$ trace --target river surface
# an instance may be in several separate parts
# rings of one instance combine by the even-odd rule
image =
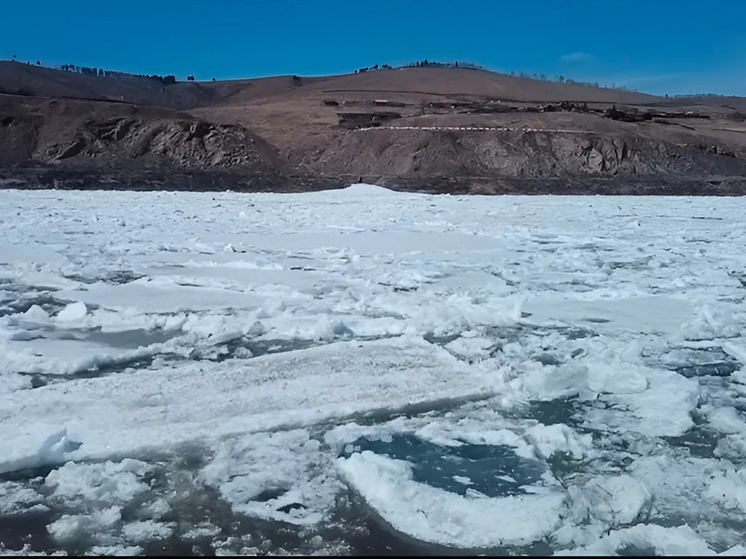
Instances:
[[[302,194],[4,191],[0,207],[0,552],[167,554],[642,554],[745,553],[746,497],[746,204],[745,198],[451,196],[397,193],[369,185],[354,185],[344,190]]]

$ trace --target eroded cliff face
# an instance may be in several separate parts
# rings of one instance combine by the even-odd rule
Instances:
[[[519,179],[591,177],[640,176],[698,173],[735,174],[746,173],[746,160],[742,154],[721,146],[678,143],[633,134],[603,135],[591,132],[575,133],[550,132],[473,132],[407,130],[372,130],[346,133],[322,150],[299,155],[304,164],[318,172],[369,175],[398,176],[409,178],[469,176]]]
[[[172,165],[187,169],[201,169],[213,167],[225,168],[276,165],[267,147],[258,145],[261,141],[240,126],[215,125],[199,121],[164,119],[144,120],[120,117],[112,119],[86,122],[74,135],[72,139],[66,138],[52,141],[49,145],[38,145],[32,157],[42,161],[60,161],[72,158],[81,157],[111,162],[127,158],[133,159],[142,158],[154,163]]]
[[[93,111],[83,111],[79,102],[39,102],[27,101],[25,111],[3,112],[0,104],[0,161],[9,164],[30,161],[66,166],[108,167],[118,165],[125,169],[136,167],[172,167],[180,169],[242,169],[246,171],[282,171],[284,164],[270,145],[241,126],[208,123],[181,113],[161,110],[109,104],[98,107]]]

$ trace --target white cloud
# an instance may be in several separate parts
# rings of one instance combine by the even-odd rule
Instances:
[[[591,54],[579,51],[568,54],[561,55],[560,58],[561,61],[570,62],[588,60],[595,57]]]

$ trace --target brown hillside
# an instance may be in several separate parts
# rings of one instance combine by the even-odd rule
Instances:
[[[0,62],[0,89],[6,93],[0,100],[0,177],[15,184],[57,176],[55,184],[64,184],[65,173],[82,173],[93,183],[101,172],[125,185],[138,182],[168,188],[169,176],[189,176],[189,188],[261,188],[274,188],[333,187],[361,179],[406,189],[464,192],[651,192],[739,193],[746,191],[746,129],[743,98],[710,98],[667,99],[636,92],[548,82],[467,69],[422,67],[318,77],[288,76],[226,81],[166,84],[149,78],[88,76],[8,62]],[[164,178],[152,183],[151,173],[161,173]]]

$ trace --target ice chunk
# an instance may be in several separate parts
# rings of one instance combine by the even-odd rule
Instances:
[[[121,507],[117,506],[114,506],[88,514],[74,515],[64,515],[48,526],[48,530],[51,536],[56,540],[63,543],[73,541],[85,536],[110,529],[113,526],[121,521]]]
[[[131,500],[134,496],[149,490],[149,486],[141,478],[150,470],[148,465],[141,461],[127,458],[118,463],[109,461],[103,463],[81,464],[71,462],[49,473],[45,480],[45,484],[52,492],[48,501],[64,504],[68,507],[75,506],[83,506],[93,503],[107,505],[121,505]]]
[[[413,481],[410,463],[378,455],[368,450],[337,460],[340,471],[347,482],[362,495],[371,507],[397,530],[420,540],[443,545],[467,548],[490,547],[506,545],[526,545],[545,537],[557,527],[565,510],[563,493],[537,487],[534,493],[495,498],[488,498],[470,493],[464,496]]]
[[[91,553],[95,555],[104,556],[134,556],[141,555],[143,551],[143,548],[139,546],[121,545],[96,545],[91,548]]]
[[[746,434],[746,417],[733,407],[722,407],[713,409],[709,406],[703,406],[703,410],[706,414],[711,426],[722,433],[729,434],[735,434],[737,433]]]
[[[129,523],[123,526],[122,533],[126,540],[131,543],[139,543],[157,539],[165,539],[171,536],[175,527],[175,523],[165,523],[152,520],[144,520]]]
[[[636,393],[612,393],[603,395],[598,398],[606,404],[606,408],[596,407],[586,412],[584,425],[594,429],[631,430],[650,436],[680,436],[694,425],[691,414],[698,404],[700,392],[699,383],[693,379],[688,379],[671,371],[639,367],[638,371],[646,376],[648,387],[644,391]]]
[[[638,393],[642,392],[648,388],[648,381],[646,376],[632,364],[626,364],[626,366],[614,366],[616,365],[600,362],[587,362],[586,364],[589,370],[587,378],[587,385],[592,391],[602,393],[602,392],[619,394],[632,393]]]
[[[0,515],[7,516],[21,513],[25,513],[31,510],[43,510],[48,508],[42,504],[44,498],[39,493],[31,488],[16,482],[0,482]]]
[[[23,312],[24,319],[39,322],[46,322],[49,318],[49,314],[45,311],[38,305],[34,304],[24,313]]]
[[[705,494],[708,498],[712,499],[728,509],[736,509],[746,514],[746,469],[730,470],[709,480]]]
[[[639,524],[632,527],[612,531],[594,543],[580,548],[558,551],[555,555],[608,555],[633,554],[676,556],[711,556],[716,554],[702,538],[697,535],[688,525],[668,528],[652,524]]]
[[[437,409],[450,402],[484,398],[494,393],[499,385],[493,374],[461,363],[443,349],[414,337],[364,342],[342,342],[299,351],[217,363],[187,362],[159,366],[158,374],[143,370],[128,374],[77,380],[63,385],[51,384],[32,391],[18,391],[0,414],[0,457],[19,452],[34,431],[40,428],[38,422],[18,423],[18,417],[43,417],[49,422],[74,426],[85,444],[74,455],[75,459],[110,456],[112,452],[180,442],[197,438],[261,431],[288,425],[308,425],[332,418],[348,417],[353,414],[418,406],[422,409]],[[62,394],[67,405],[64,409],[59,404]],[[7,471],[7,463],[0,464]]]
[[[746,556],[746,547],[740,545],[735,545],[717,555],[721,556]]]
[[[572,500],[572,508],[574,517],[579,524],[586,522],[602,523],[604,530],[631,524],[635,521],[643,508],[650,500],[651,494],[647,487],[629,475],[624,474],[619,476],[607,477],[596,477],[590,480],[581,487],[577,486],[572,486],[567,489]]]
[[[50,434],[51,427],[36,424],[31,433],[24,437],[13,437],[13,443],[9,444],[10,430],[5,442],[0,439],[0,473],[9,472],[24,469],[33,468],[43,465],[54,465],[64,462],[69,454],[78,448],[80,444],[75,436],[69,435],[67,429],[55,430]]]
[[[0,555],[5,556],[67,556],[66,552],[61,550],[51,551],[53,552],[34,551],[30,544],[26,544],[19,550],[13,550],[5,548],[2,542],[0,542]]]
[[[587,455],[594,445],[591,434],[580,435],[568,426],[563,424],[545,425],[540,424],[526,429],[524,436],[533,446],[538,456],[546,458],[557,452],[564,452],[576,459],[581,459]]]
[[[328,470],[327,466],[335,457],[321,452],[319,442],[311,438],[306,430],[293,430],[284,432],[260,433],[228,440],[222,443],[211,463],[202,470],[199,478],[205,483],[218,487],[224,499],[230,502],[234,511],[252,516],[303,525],[315,524],[325,517],[333,505],[335,496],[340,488],[338,480]]]
[[[0,396],[1,396],[20,390],[30,388],[32,384],[32,378],[28,375],[24,375],[9,373],[4,374],[0,373]],[[2,363],[0,360],[0,366]]]
[[[202,522],[193,527],[182,535],[183,538],[187,540],[194,539],[198,539],[208,537],[213,537],[218,535],[221,531],[223,529],[208,522]]]
[[[87,308],[84,302],[79,301],[74,303],[69,304],[57,314],[57,320],[63,322],[81,321],[87,315]]]

